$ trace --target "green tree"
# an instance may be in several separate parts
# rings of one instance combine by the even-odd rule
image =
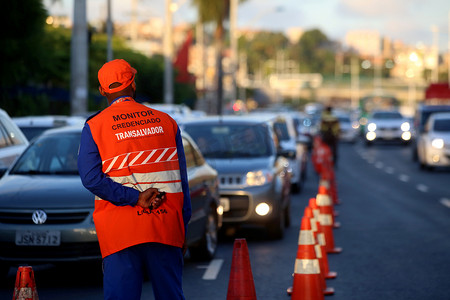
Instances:
[[[270,60],[275,60],[278,51],[286,49],[289,47],[289,42],[284,34],[275,32],[259,32],[250,38],[243,34],[239,39],[239,52],[245,52],[247,56],[247,66],[249,74],[256,74],[256,72],[261,71],[266,75],[272,70],[265,70],[263,64]]]
[[[326,35],[316,28],[305,32],[302,36],[297,44],[293,46],[291,56],[300,62],[300,71],[304,73],[321,73],[325,75],[334,73],[334,61],[336,44],[332,41],[328,39]]]

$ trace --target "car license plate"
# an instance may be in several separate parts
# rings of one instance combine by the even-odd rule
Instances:
[[[221,197],[220,199],[220,203],[223,208],[223,211],[226,212],[230,210],[230,202],[229,198],[227,198]]]
[[[43,231],[38,231],[27,230],[23,231],[16,231],[16,245],[21,246],[60,246],[60,231],[49,231],[51,230]]]

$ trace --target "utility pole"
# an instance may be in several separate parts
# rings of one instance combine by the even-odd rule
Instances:
[[[232,77],[231,97],[231,101],[235,101],[237,97],[237,81],[238,51],[238,47],[237,24],[238,0],[230,0],[230,41],[231,53],[230,57],[231,63],[231,68],[230,72]]]
[[[173,68],[172,64],[173,54],[173,45],[172,30],[173,32],[172,23],[172,12],[171,7],[172,5],[171,0],[165,0],[165,23],[164,46],[164,61],[165,65],[164,72],[164,103],[169,104],[173,104]]]
[[[74,0],[74,10],[71,43],[71,88],[70,92],[71,110],[71,115],[77,115],[87,113],[88,83],[88,36],[86,10],[86,0]]]
[[[107,61],[109,61],[113,60],[112,41],[112,33],[113,29],[111,11],[111,0],[107,0],[107,18],[106,22],[107,40]]]

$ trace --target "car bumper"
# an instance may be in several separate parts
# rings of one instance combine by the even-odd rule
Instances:
[[[220,193],[221,202],[225,209],[223,216],[223,225],[238,224],[263,224],[272,221],[279,215],[278,213],[282,205],[282,191],[276,189],[274,184],[233,190],[231,189],[222,189]],[[268,214],[264,216],[258,215],[255,211],[257,205],[265,202],[270,206],[270,210]]]
[[[0,227],[0,262],[12,264],[19,263],[46,263],[71,262],[97,260],[101,259],[100,250],[96,233],[95,226],[92,220],[92,213],[84,221],[73,224],[50,224],[46,225],[24,224],[14,224],[12,220],[7,225],[2,221]],[[48,245],[48,243],[39,243],[40,245],[27,242],[21,245],[20,238],[22,235],[41,234],[45,235],[50,233],[59,235],[59,241],[57,245]],[[1,218],[5,218],[5,211],[0,211]],[[14,222],[19,222],[15,219]]]
[[[435,149],[431,149],[431,150],[427,152],[426,159],[426,164],[430,166],[435,166],[439,167],[440,166],[445,167],[450,166],[450,149],[440,149],[442,150]]]

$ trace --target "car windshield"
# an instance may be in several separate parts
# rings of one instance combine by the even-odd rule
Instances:
[[[66,134],[50,135],[42,136],[29,146],[24,153],[15,164],[10,173],[13,174],[61,174],[74,175],[78,174],[77,161],[77,156],[80,138],[81,133],[68,133]]]
[[[350,118],[348,117],[343,116],[339,116],[338,119],[340,123],[350,123]]]
[[[450,132],[450,119],[436,119],[434,125],[434,131],[439,132]]]
[[[401,114],[398,112],[377,112],[373,114],[373,118],[376,119],[401,119],[403,118]]]
[[[274,152],[274,148],[268,132],[268,128],[262,124],[255,125],[237,124],[187,124],[184,128],[194,140],[197,144],[202,153],[205,158],[247,158],[271,156]]]

